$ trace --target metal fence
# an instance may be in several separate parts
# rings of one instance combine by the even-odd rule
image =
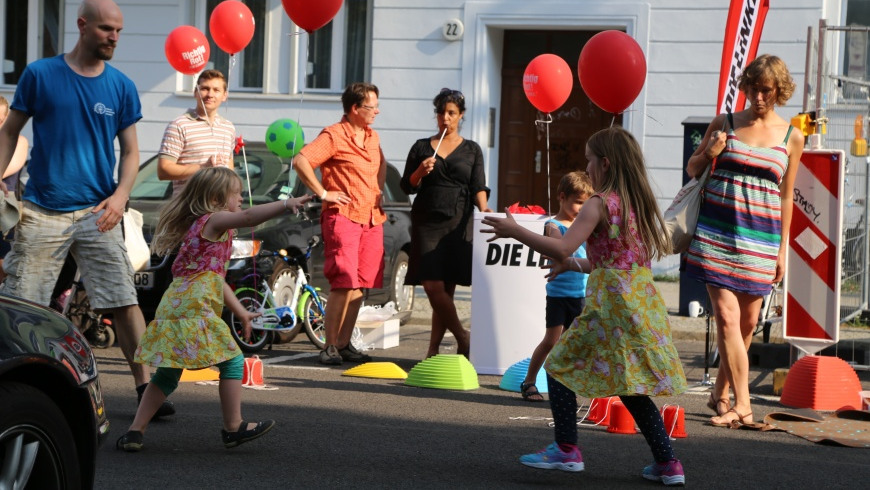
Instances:
[[[870,126],[870,28],[862,26],[829,26],[821,19],[818,30],[808,29],[803,111],[814,113],[819,124],[824,124],[822,148],[844,150],[846,157],[845,185],[842,197],[844,203],[840,310],[841,322],[846,322],[860,315],[868,309],[868,297],[870,293],[868,269],[868,212],[870,208],[870,176],[867,143]]]

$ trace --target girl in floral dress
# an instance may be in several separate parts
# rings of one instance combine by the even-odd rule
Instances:
[[[258,225],[285,212],[293,212],[312,197],[306,196],[254,206],[246,210],[241,209],[241,180],[233,170],[223,166],[200,169],[188,182],[182,192],[174,197],[162,211],[151,247],[154,254],[166,255],[181,245],[172,269],[174,279],[164,295],[152,321],[141,338],[134,360],[157,368],[145,391],[130,429],[117,441],[116,448],[131,452],[142,450],[144,432],[153,415],[167,397],[176,389],[183,370],[217,366],[220,371],[219,391],[223,418],[222,438],[225,447],[230,448],[262,436],[274,426],[274,420],[251,423],[244,421],[241,415],[241,386],[244,358],[220,314],[225,303],[242,322],[246,338],[251,334],[251,320],[260,314],[246,311],[224,280],[227,262],[231,256],[233,229]]]
[[[649,396],[670,396],[686,391],[687,385],[678,354],[672,342],[666,306],[654,283],[650,268],[651,260],[670,254],[670,248],[661,213],[649,185],[640,146],[630,133],[618,126],[594,133],[586,145],[587,170],[596,194],[585,203],[576,219],[562,238],[539,235],[518,225],[509,214],[504,219],[488,215],[482,223],[493,227],[482,232],[495,234],[489,241],[504,237],[514,238],[554,261],[548,279],[576,267],[571,255],[582,243],[587,242],[588,260],[579,261],[583,272],[589,273],[585,309],[552,350],[545,364],[550,379],[548,386],[555,427],[555,442],[539,452],[522,456],[519,462],[536,468],[583,471],[584,463],[577,443],[576,420],[577,403],[575,393],[590,398],[618,395],[637,423],[651,448],[655,462],[642,470],[642,477],[669,485],[685,485],[685,477],[681,463],[675,457],[661,415]]]

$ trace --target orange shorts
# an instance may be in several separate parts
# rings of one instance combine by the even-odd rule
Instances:
[[[324,245],[324,274],[333,289],[347,289],[380,288],[383,282],[384,252],[383,225],[359,224],[340,214],[337,209],[330,209],[321,214],[321,223]]]

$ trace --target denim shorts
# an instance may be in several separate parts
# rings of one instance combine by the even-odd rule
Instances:
[[[95,225],[102,213],[93,214],[91,208],[68,212],[62,212],[46,209],[28,201],[22,201],[23,207],[21,220],[16,226],[16,234],[12,249],[5,258],[3,266],[8,276],[3,288],[4,292],[44,305],[49,305],[54,287],[63,264],[68,254],[72,254],[78,266],[92,308],[102,310],[138,304],[136,292],[133,282],[133,271],[128,257],[120,223],[108,232],[100,232]]]

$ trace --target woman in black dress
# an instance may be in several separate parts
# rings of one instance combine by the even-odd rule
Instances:
[[[417,194],[412,206],[412,239],[409,269],[405,284],[423,286],[433,310],[430,342],[426,357],[437,355],[441,341],[448,329],[457,340],[457,352],[467,357],[469,352],[469,334],[462,326],[457,314],[453,298],[457,285],[471,286],[471,266],[474,207],[485,212],[492,212],[487,205],[489,190],[486,184],[482,151],[478,144],[459,135],[460,122],[465,112],[465,99],[461,92],[444,88],[433,100],[439,132],[435,135],[416,141],[409,152],[401,182],[403,190],[409,194]]]

